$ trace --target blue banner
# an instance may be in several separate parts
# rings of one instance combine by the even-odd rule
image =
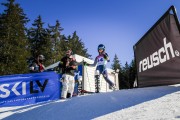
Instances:
[[[10,75],[4,76],[0,76],[0,107],[5,106],[17,106],[31,104],[44,101],[53,100],[59,99],[60,95],[60,83],[59,81],[60,75],[59,75],[54,72],[45,72],[41,73],[25,74]]]
[[[73,95],[75,96],[78,95],[78,83],[79,77],[82,77],[82,71],[83,73],[82,69],[84,69],[82,67],[84,66],[80,65],[79,64],[78,69],[75,74],[75,84],[74,91]]]

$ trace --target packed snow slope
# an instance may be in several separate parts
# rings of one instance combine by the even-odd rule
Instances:
[[[6,107],[0,108],[0,119],[7,120],[90,120],[88,119],[104,120],[108,119],[113,120],[158,120],[176,120],[180,119],[180,84],[176,85],[166,86],[155,87],[141,88],[126,90],[121,90],[113,92],[88,95],[73,97],[72,99],[64,100],[52,101],[38,104],[34,105],[14,107]]]

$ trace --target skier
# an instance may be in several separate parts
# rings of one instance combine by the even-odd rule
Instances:
[[[31,73],[42,72],[45,70],[45,66],[44,68],[43,62],[45,59],[44,55],[38,55],[38,56],[35,60],[30,66],[30,68],[29,68]]]
[[[116,87],[114,83],[109,79],[106,67],[107,62],[108,62],[110,61],[108,55],[105,51],[105,46],[102,44],[101,43],[98,47],[98,51],[99,55],[95,58],[95,60],[93,64],[89,64],[86,62],[84,62],[84,65],[95,67],[97,64],[95,75],[96,73],[95,77],[96,76],[98,75],[98,79],[101,74],[102,74],[107,83],[108,83],[113,90],[116,90]]]
[[[77,64],[75,58],[73,58],[72,54],[72,50],[68,50],[66,53],[66,57],[65,55],[61,60],[62,63],[59,64],[59,66],[62,70],[62,75],[63,73],[61,81],[62,82],[62,86],[61,99],[70,98],[72,97],[74,90],[75,82],[74,78],[74,74],[77,68]]]

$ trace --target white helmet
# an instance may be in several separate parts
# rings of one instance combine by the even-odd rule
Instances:
[[[43,56],[42,54],[38,56],[38,59],[41,60],[45,60],[44,54]]]

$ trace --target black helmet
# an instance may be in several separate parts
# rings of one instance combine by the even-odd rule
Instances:
[[[105,51],[105,46],[102,44],[101,43],[98,47],[98,52],[100,49],[104,49],[102,50]]]
[[[69,66],[77,66],[77,62],[75,61],[71,61],[69,64]]]

